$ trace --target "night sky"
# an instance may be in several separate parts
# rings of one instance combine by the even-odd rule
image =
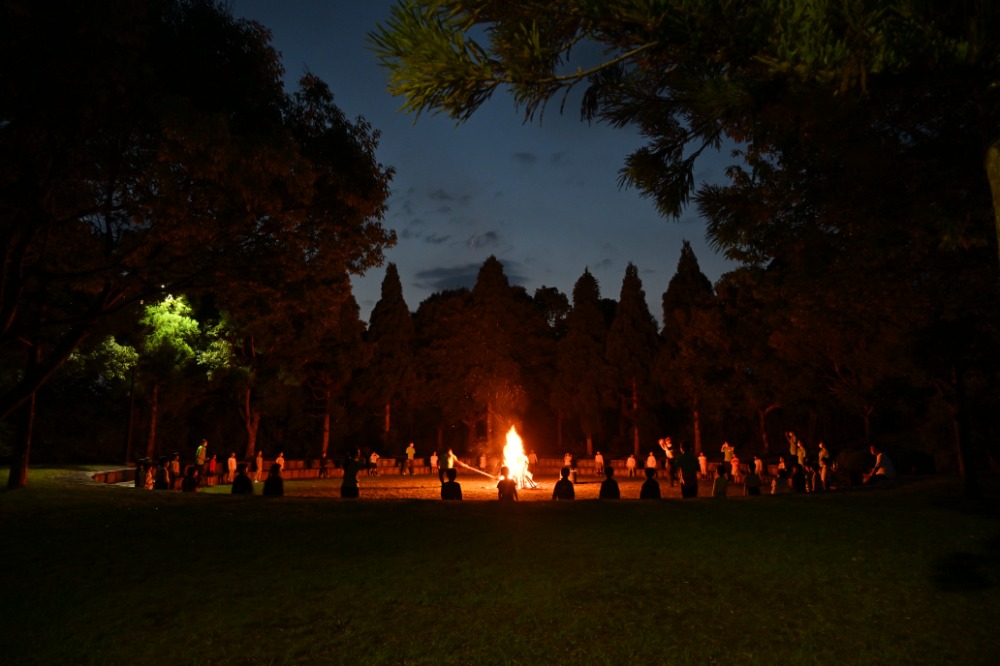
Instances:
[[[289,90],[307,70],[329,83],[338,106],[350,117],[362,116],[381,132],[378,160],[396,169],[385,225],[395,230],[400,241],[386,255],[399,268],[405,298],[411,310],[437,290],[472,286],[482,262],[492,254],[502,262],[509,280],[533,293],[540,286],[556,287],[571,297],[573,285],[586,267],[599,280],[603,296],[617,299],[627,262],[637,265],[653,316],[661,318],[660,298],[675,270],[683,240],[690,240],[704,272],[713,282],[733,265],[712,251],[704,242],[704,224],[691,206],[679,222],[658,217],[652,202],[633,190],[619,190],[618,173],[626,156],[643,142],[636,133],[579,120],[579,96],[572,96],[561,116],[556,102],[545,112],[542,122],[526,123],[507,95],[497,95],[462,126],[442,115],[413,116],[399,111],[403,101],[386,92],[386,76],[369,47],[365,35],[389,17],[390,0],[231,0],[233,14],[256,20],[272,30],[274,46],[281,52]],[[385,268],[376,268],[355,282],[355,294],[365,321],[378,298]],[[714,155],[699,164],[698,180],[716,180],[729,155]]]

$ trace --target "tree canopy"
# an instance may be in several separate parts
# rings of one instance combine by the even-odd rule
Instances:
[[[349,295],[346,276],[379,264],[396,237],[381,225],[391,172],[375,158],[378,135],[364,120],[349,121],[335,105],[325,83],[308,74],[294,94],[284,91],[280,60],[263,25],[235,18],[214,0],[96,1],[92,2],[12,0],[0,8],[0,248],[5,258],[0,271],[0,355],[12,359],[23,353],[26,340],[33,352],[16,381],[5,382],[0,393],[0,418],[28,399],[103,320],[142,300],[156,301],[163,293],[211,294],[244,333],[276,337],[290,329],[299,334],[310,312],[340,305]]]

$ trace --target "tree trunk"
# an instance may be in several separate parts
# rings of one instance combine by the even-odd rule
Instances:
[[[9,474],[7,486],[10,489],[22,488],[26,486],[36,407],[36,393],[32,392],[21,405],[17,412],[17,424]],[[28,356],[26,372],[31,373],[40,360],[40,349],[37,342],[31,346]]]
[[[493,424],[494,418],[493,405],[492,401],[487,401],[486,426],[486,435],[487,449],[491,451],[494,450],[494,439]],[[502,446],[499,448],[502,450]]]
[[[998,241],[998,250],[1000,250],[1000,140],[997,140],[988,148],[985,159],[985,164],[993,201],[994,209],[994,220],[996,233]]]
[[[694,444],[694,453],[696,456],[701,454],[702,450],[702,442],[700,422],[700,405],[698,400],[696,397],[693,404],[692,413]]]
[[[389,441],[391,426],[391,401],[386,401],[384,408],[384,421],[383,442],[385,451],[389,451]]]
[[[331,405],[330,407],[332,393],[328,388],[325,395],[325,405],[323,417],[321,452],[323,456],[328,455],[329,447],[331,428]]]
[[[634,453],[637,458],[641,457],[640,448],[639,417],[639,406],[637,380],[634,376],[631,382],[632,393],[631,398],[631,408],[633,424],[633,441]]]
[[[155,459],[156,432],[158,412],[158,395],[160,386],[159,382],[154,382],[152,396],[150,403],[150,422],[146,450],[146,458]]]
[[[133,443],[135,427],[135,404],[136,400],[135,383],[137,370],[136,366],[133,366],[131,375],[129,397],[129,406],[125,453],[125,464],[131,463],[133,456]]]
[[[557,436],[557,450],[563,450],[563,411],[558,409],[556,414]]]
[[[871,442],[871,419],[875,406],[867,405],[863,407],[863,414],[865,438],[866,445]]]
[[[956,402],[954,414],[957,454],[964,496],[969,499],[981,499],[981,491],[971,454],[971,425],[969,421],[965,390],[964,375],[962,370],[953,366],[952,374],[956,395]]]
[[[244,392],[244,404],[240,411],[243,419],[247,437],[247,441],[245,458],[253,458],[256,452],[256,438],[259,430],[260,412],[254,409],[252,402],[252,390],[248,385]],[[326,413],[329,414],[329,406]]]
[[[588,457],[592,457],[594,448],[593,445],[593,439],[592,435],[588,434],[586,438],[587,452]]]
[[[769,440],[766,428],[766,417],[768,412],[767,408],[762,409],[758,407],[759,431],[764,455],[769,454]]]

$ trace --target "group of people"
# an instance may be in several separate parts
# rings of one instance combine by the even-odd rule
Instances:
[[[260,482],[265,466],[263,454],[260,450],[249,463],[238,461],[234,451],[227,459],[225,472],[220,471],[216,455],[208,456],[208,442],[204,438],[196,449],[193,464],[188,464],[182,469],[180,453],[175,452],[170,456],[161,456],[155,466],[150,458],[141,459],[135,467],[134,487],[156,490],[179,490],[183,492],[197,492],[200,487],[224,483],[232,484],[232,494],[254,494],[253,484]],[[263,486],[263,495],[268,496],[281,496],[283,492],[282,472],[285,464],[283,453],[279,453],[271,465]]]
[[[768,480],[763,460],[757,455],[744,467],[734,447],[725,441],[720,448],[724,462],[716,466],[712,486],[712,497],[726,497],[732,484],[742,484],[745,495],[802,493],[828,489],[832,459],[824,443],[819,441],[817,456],[810,457],[802,441],[791,431],[787,431],[789,459],[780,455],[776,473]],[[260,482],[265,463],[261,451],[249,463],[237,461],[235,452],[227,458],[225,475],[214,468],[215,456],[208,457],[208,440],[202,440],[195,453],[195,463],[187,465],[181,475],[180,453],[161,457],[155,467],[147,457],[136,466],[135,486],[158,490],[178,490],[195,493],[202,484],[213,485],[219,478],[231,484],[231,494],[253,495],[255,482]],[[708,460],[703,452],[696,457],[688,452],[684,443],[675,448],[671,437],[659,439],[658,444],[665,454],[664,470],[671,487],[680,482],[682,498],[697,497],[699,479],[709,479]],[[344,461],[341,494],[342,498],[356,498],[360,495],[357,476],[360,471],[377,469],[378,456],[374,452],[367,458],[355,447]],[[441,484],[441,498],[445,500],[462,500],[461,486],[456,480],[458,458],[450,448],[440,469],[436,452],[430,458],[433,471],[438,471]],[[865,484],[887,483],[895,480],[895,469],[889,457],[875,444],[869,449],[876,462],[864,479]],[[575,465],[571,454],[566,454],[560,476],[553,488],[552,500],[575,500]],[[598,451],[594,457],[595,473],[605,476],[599,492],[599,499],[621,499],[621,491],[614,477],[615,470]],[[662,495],[657,477],[659,466],[656,456],[650,451],[644,466],[645,479],[640,488],[639,499],[660,499]],[[262,489],[263,496],[282,496],[284,492],[282,471],[286,462],[280,452],[270,467]],[[502,466],[497,484],[498,498],[501,502],[517,501],[520,482],[507,466]],[[400,471],[412,474],[415,449],[412,441],[406,449],[406,464]],[[637,475],[636,457],[630,454],[625,464],[629,478]],[[320,464],[320,478],[328,476],[328,462],[324,454]],[[484,472],[485,462],[481,455],[479,469]]]

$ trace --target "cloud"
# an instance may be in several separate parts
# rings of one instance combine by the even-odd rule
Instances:
[[[440,267],[418,271],[414,276],[417,281],[415,286],[433,292],[438,292],[451,289],[473,288],[480,268],[480,264],[467,264],[462,266],[448,267]]]
[[[601,270],[608,269],[614,266],[614,261],[610,258],[604,258],[593,266],[593,270]]]
[[[538,157],[534,153],[522,152],[517,152],[513,154],[514,160],[522,165],[527,166],[534,165],[538,161]]]
[[[433,200],[440,201],[453,201],[453,196],[446,192],[441,188],[439,188],[428,193],[428,197]]]
[[[431,234],[424,238],[424,242],[430,244],[436,245],[443,244],[452,238],[448,235]]]
[[[569,153],[568,150],[553,152],[550,157],[550,163],[557,166],[564,164],[564,160]]]
[[[480,234],[476,234],[469,237],[466,242],[469,247],[475,249],[481,249],[489,247],[494,247],[498,245],[500,241],[500,237],[498,233],[494,231],[490,231]]]
[[[472,289],[475,285],[482,263],[469,263],[461,265],[448,267],[441,267],[419,271],[414,276],[416,280],[413,286],[432,292],[463,288]],[[521,274],[519,262],[497,258],[504,267],[504,273],[512,286],[522,286],[527,283],[525,276]]]

